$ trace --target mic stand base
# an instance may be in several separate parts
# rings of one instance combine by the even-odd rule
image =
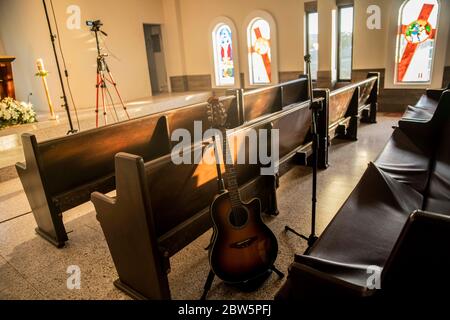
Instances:
[[[304,235],[299,233],[295,230],[288,226],[285,226],[285,230],[286,232],[290,232],[306,241],[307,241],[308,247],[306,251],[305,250],[305,254],[308,253],[311,248],[315,243],[318,239],[319,238],[315,235],[311,235],[308,237]]]

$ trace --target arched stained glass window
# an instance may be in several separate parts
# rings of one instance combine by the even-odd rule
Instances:
[[[396,83],[426,83],[431,81],[432,70],[434,57],[435,41],[439,10],[439,4],[437,0],[406,0],[403,4],[400,10],[399,17],[400,31],[398,36],[396,66]]]
[[[233,86],[235,83],[235,67],[233,57],[233,53],[232,32],[230,26],[223,23],[219,23],[214,29],[212,35],[214,55],[215,75],[216,86]]]
[[[247,35],[249,51],[249,64],[250,84],[270,84],[272,81],[272,66],[271,43],[271,31],[269,23],[265,20],[261,18],[255,18],[250,22],[248,29],[248,35]]]

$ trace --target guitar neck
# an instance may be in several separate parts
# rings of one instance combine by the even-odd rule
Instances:
[[[233,161],[233,157],[232,157],[227,136],[225,129],[222,129],[223,145],[223,150],[225,165],[225,176],[227,184],[227,187],[233,207],[237,207],[241,206],[241,202],[238,183],[237,178],[236,170]]]

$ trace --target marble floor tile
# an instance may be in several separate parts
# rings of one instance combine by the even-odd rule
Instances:
[[[10,219],[23,214],[31,212],[31,209],[28,203],[27,198],[23,190],[21,183],[19,179],[14,179],[0,183],[0,222]]]

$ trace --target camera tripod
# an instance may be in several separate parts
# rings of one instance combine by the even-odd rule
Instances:
[[[111,93],[108,87],[108,83],[113,86],[122,107],[125,113],[128,120],[130,119],[127,109],[124,103],[115,81],[108,65],[105,59],[108,55],[101,52],[98,33],[100,32],[106,36],[108,35],[99,29],[101,25],[100,21],[95,21],[92,25],[91,31],[95,32],[95,36],[97,48],[97,66],[96,89],[96,126],[98,129],[99,123],[99,109],[100,105],[99,100],[101,95],[101,104],[103,113],[104,125],[108,125],[107,110],[106,99],[109,98],[112,107],[114,111],[115,117],[116,122],[119,122],[119,118],[113,98]]]

